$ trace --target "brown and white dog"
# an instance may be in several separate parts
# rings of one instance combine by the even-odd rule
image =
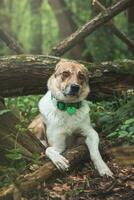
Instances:
[[[42,128],[44,123],[45,125],[44,132],[46,132],[47,139],[49,145],[46,150],[46,154],[49,158],[56,166],[58,169],[65,170],[69,169],[69,163],[67,159],[60,154],[66,149],[66,141],[68,137],[73,135],[78,132],[85,137],[85,142],[89,150],[91,158],[93,162],[95,167],[98,171],[101,176],[105,175],[108,176],[112,176],[113,174],[108,167],[104,161],[103,161],[98,148],[99,142],[99,138],[97,132],[93,128],[90,121],[89,110],[90,110],[88,102],[85,99],[90,91],[89,86],[89,76],[88,71],[85,66],[76,62],[70,61],[61,60],[56,66],[54,74],[49,78],[48,83],[48,92],[41,99],[39,103],[39,108],[42,118],[43,122],[39,124]],[[39,133],[38,137],[40,140],[43,139],[41,135],[43,133]],[[29,128],[33,128],[32,124]]]

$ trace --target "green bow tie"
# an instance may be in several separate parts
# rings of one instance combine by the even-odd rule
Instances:
[[[81,106],[81,102],[71,103],[66,103],[59,101],[57,101],[57,108],[62,111],[66,111],[69,115],[72,115],[76,113],[76,110],[80,108]],[[51,95],[51,100],[55,99],[55,97]]]

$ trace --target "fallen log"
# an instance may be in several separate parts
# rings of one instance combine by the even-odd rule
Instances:
[[[121,164],[119,165],[123,165],[127,166],[130,165],[134,166],[134,145],[129,145],[131,146],[120,146],[114,147],[111,149],[110,150],[110,151],[113,155],[117,163]]]
[[[16,128],[16,125],[19,125],[21,128],[21,123],[17,118],[16,116],[12,114],[10,110],[9,110],[4,106],[2,102],[0,102],[0,151],[1,163],[3,159],[4,160],[8,160],[6,159],[6,155],[10,149],[19,149],[21,154],[27,159],[29,160],[32,158],[32,154],[36,152],[37,153],[39,154],[44,151],[44,149],[40,143],[34,135],[27,130],[24,130],[24,132],[22,132]]]
[[[60,61],[60,58],[51,56],[35,55],[13,55],[15,56],[1,57],[0,60],[0,96],[6,97],[19,96],[26,95],[41,94],[45,93],[47,89],[46,86],[47,81],[50,76],[54,71],[56,63]],[[119,94],[123,91],[134,88],[134,60],[124,60],[122,61],[105,62],[99,63],[84,63],[87,67],[90,73],[90,84],[91,90],[90,99],[110,98],[114,95]],[[84,62],[79,61],[82,63]]]
[[[27,174],[23,176],[22,175],[16,179],[15,183],[7,187],[0,189],[0,198],[1,200],[5,198],[8,200],[8,199],[12,199],[12,196],[18,196],[20,197],[16,200],[20,200],[22,194],[22,196],[28,193],[29,192],[41,183],[51,178],[54,174],[58,176],[59,174],[57,169],[53,164],[52,162],[48,161],[45,164],[35,171],[31,173]],[[80,146],[72,148],[73,149],[67,150],[64,154],[64,156],[68,159],[70,163],[71,169],[73,168],[80,162],[87,160],[88,156],[88,150],[85,145],[80,145]]]

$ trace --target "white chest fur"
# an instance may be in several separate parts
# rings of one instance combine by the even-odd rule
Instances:
[[[77,129],[81,127],[86,119],[89,118],[89,106],[87,101],[86,100],[82,101],[82,104],[81,108],[77,109],[76,113],[72,115],[70,115],[65,111],[61,111],[57,108],[56,104],[57,102],[51,100],[51,93],[49,90],[46,95],[42,97],[42,98],[39,103],[39,107],[40,111],[43,116],[44,122],[47,126],[51,125],[55,127],[61,127],[65,129],[66,131],[67,132],[71,134],[71,132],[73,132]]]

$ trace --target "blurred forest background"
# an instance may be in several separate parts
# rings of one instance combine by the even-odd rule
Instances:
[[[93,5],[91,0],[20,0],[0,0],[0,56],[10,56],[18,53],[12,51],[5,43],[2,38],[3,31],[16,39],[22,48],[21,53],[37,55],[45,55],[49,54],[50,50],[61,41],[97,15],[101,11]],[[131,60],[132,65],[133,67],[134,51],[134,46],[129,43],[134,42],[134,5],[119,14],[111,20],[117,28],[118,27],[119,32],[108,23],[103,25],[87,37],[66,53],[63,57],[76,60],[81,60],[93,63],[100,63],[104,61],[124,61]],[[93,99],[93,102],[89,102],[91,109],[91,113],[90,113],[93,125],[103,138],[109,139],[110,143],[125,146],[134,145],[134,88],[118,95],[113,95],[111,99]],[[17,142],[18,135],[20,135],[27,131],[27,127],[31,120],[39,113],[38,106],[38,102],[42,95],[35,95],[12,97],[4,98],[5,104],[7,106],[7,110],[0,110],[0,120],[4,118],[2,115],[11,111],[18,117],[21,123],[16,124],[14,131],[15,139]],[[13,182],[18,175],[18,173],[21,173],[30,166],[28,165],[18,147],[17,149],[15,142],[12,147],[5,149],[6,143],[4,149],[6,157],[6,162],[2,160],[0,164],[0,187],[6,186]],[[107,8],[108,7],[119,1],[115,0],[100,0],[101,4]],[[35,153],[31,159],[33,163],[41,165],[39,155]],[[133,152],[128,152],[127,155],[126,163],[133,159],[134,163]],[[124,32],[126,38],[125,42],[116,35],[120,32]],[[0,133],[2,136],[4,130],[0,123]],[[0,151],[3,151],[2,141],[0,147]],[[133,69],[132,71],[132,77],[134,74]]]
[[[94,17],[98,12],[92,4],[92,1],[86,0],[83,1],[79,0],[78,1],[74,0],[69,1],[69,0],[56,1],[52,0],[28,0],[24,0],[20,1],[16,0],[0,0],[0,23],[4,30],[8,31],[13,36],[19,41],[24,50],[25,53],[38,54],[47,54],[51,48],[61,40],[72,33],[78,28],[83,25]],[[132,58],[133,56],[127,45],[123,43],[120,39],[116,37],[106,25],[104,25],[88,37],[83,41],[71,52],[69,57],[76,58],[85,58],[90,61],[100,61],[117,59]],[[120,30],[126,34],[130,39],[134,39],[134,29],[133,25],[134,21],[134,12],[132,7],[114,18],[114,22]],[[0,42],[0,55],[5,55],[14,54],[5,45],[1,40]],[[100,2],[106,7],[108,7],[118,1],[114,0],[101,0]]]

